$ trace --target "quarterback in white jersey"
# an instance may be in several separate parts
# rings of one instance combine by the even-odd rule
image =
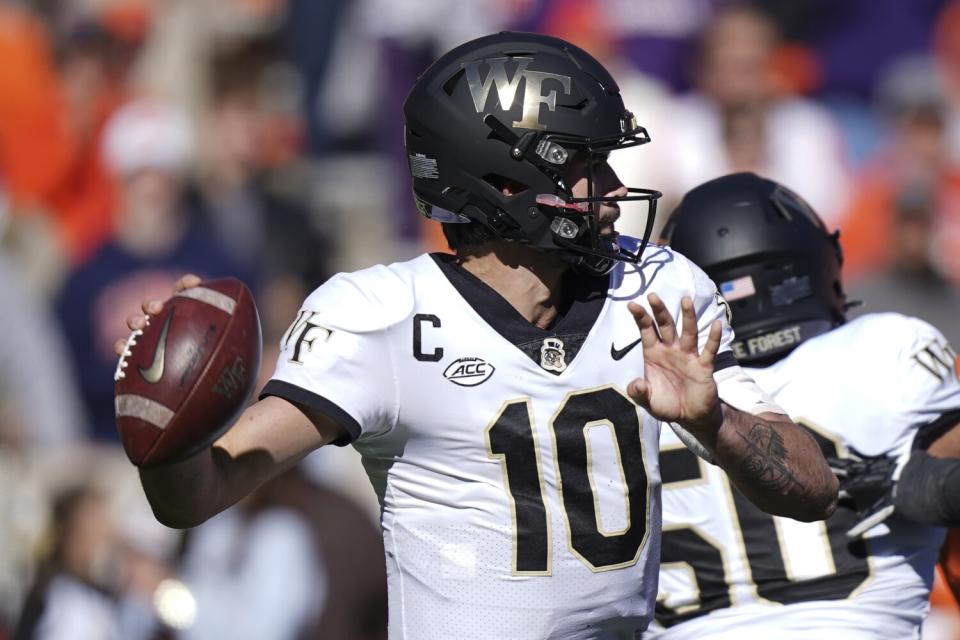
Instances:
[[[623,187],[607,162],[607,153],[650,140],[623,104],[615,82],[596,60],[567,42],[534,34],[501,33],[469,42],[442,57],[419,78],[405,104],[408,152],[417,206],[424,215],[442,222],[455,256],[422,256],[409,262],[336,276],[309,297],[283,337],[277,370],[261,396],[213,446],[185,462],[141,469],[141,479],[156,513],[170,524],[187,527],[232,504],[254,486],[320,445],[354,443],[381,500],[389,583],[389,636],[419,640],[634,638],[652,619],[659,554],[659,477],[657,447],[661,421],[669,421],[704,455],[718,460],[745,494],[769,511],[808,520],[823,519],[835,509],[838,484],[820,450],[742,372],[729,350],[732,337],[716,287],[699,269],[671,250],[616,236],[620,202],[648,203],[648,236],[658,192]]]
[[[658,422],[636,406],[625,391],[643,364],[636,323],[626,307],[653,287],[672,313],[679,314],[681,296],[693,296],[701,342],[724,311],[716,302],[715,287],[696,267],[667,249],[648,247],[642,268],[619,263],[609,278],[571,277],[576,292],[567,311],[547,330],[524,321],[504,300],[447,255],[425,255],[408,262],[336,276],[311,295],[283,339],[277,370],[263,394],[276,395],[337,416],[359,452],[381,502],[390,592],[391,636],[402,638],[591,638],[622,630],[626,639],[647,625],[655,597],[657,568],[659,523]],[[716,376],[736,365],[728,346],[732,334],[724,328]]]
[[[665,235],[719,281],[739,331],[733,348],[743,362],[755,363],[744,370],[815,438],[828,458],[889,456],[901,470],[914,450],[925,446],[957,423],[960,395],[954,354],[941,333],[923,321],[896,314],[874,314],[840,325],[845,307],[839,280],[840,246],[799,198],[782,187],[751,174],[738,174],[711,181],[689,193],[668,223]],[[656,632],[644,636],[665,640],[734,638],[738,640],[825,637],[857,640],[917,638],[926,613],[934,570],[945,529],[893,517],[852,537],[859,515],[845,502],[826,522],[805,523],[761,513],[731,485],[722,470],[699,461],[667,430],[661,436],[663,521],[662,558]],[[691,240],[693,227],[709,236],[714,228],[743,233],[734,247],[715,237],[711,248]]]

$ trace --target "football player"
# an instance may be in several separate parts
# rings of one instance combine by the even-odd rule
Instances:
[[[750,376],[814,438],[843,474],[841,485],[866,508],[862,514],[846,500],[826,522],[806,523],[766,514],[752,505],[720,469],[700,462],[666,429],[660,438],[663,512],[662,564],[656,620],[665,631],[644,635],[664,640],[722,638],[809,638],[880,639],[916,638],[928,607],[928,597],[945,526],[960,518],[959,455],[960,389],[952,351],[939,331],[919,319],[891,313],[867,315],[846,323],[847,304],[840,276],[842,256],[837,233],[829,233],[809,205],[786,187],[746,172],[709,181],[687,193],[664,227],[664,239],[700,266],[718,283],[737,335],[730,346]],[[889,480],[900,478],[893,500]]]
[[[442,223],[456,255],[432,255],[334,277],[309,296],[284,336],[275,373],[260,398],[212,448],[180,464],[141,469],[142,483],[160,519],[174,526],[191,526],[226,508],[267,478],[324,444],[354,444],[381,502],[389,586],[389,637],[436,639],[633,638],[653,617],[659,553],[659,479],[657,455],[660,421],[673,421],[703,454],[714,457],[748,496],[769,511],[806,520],[824,518],[835,506],[837,482],[812,439],[784,415],[739,368],[730,350],[732,337],[716,287],[697,267],[670,250],[616,235],[614,224],[625,201],[649,205],[648,233],[658,192],[623,187],[607,163],[607,153],[650,140],[623,103],[615,82],[595,58],[562,40],[534,34],[501,33],[466,43],[440,58],[417,81],[405,103],[406,141],[416,203],[422,214]],[[142,326],[142,315],[130,319],[131,328]]]

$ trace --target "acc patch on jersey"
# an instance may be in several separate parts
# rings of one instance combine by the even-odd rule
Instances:
[[[455,384],[462,386],[476,386],[483,383],[491,377],[495,370],[494,366],[480,358],[474,357],[464,357],[456,360],[447,367],[444,372],[444,377]]]

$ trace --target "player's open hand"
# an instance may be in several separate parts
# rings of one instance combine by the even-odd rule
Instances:
[[[143,301],[141,308],[141,313],[129,315],[126,320],[128,328],[132,331],[142,330],[146,326],[148,317],[160,313],[163,307],[164,301],[152,299]],[[172,294],[175,294],[188,288],[194,287],[199,285],[201,281],[200,277],[193,274],[185,274],[178,279],[174,286]],[[117,356],[122,356],[127,346],[128,338],[120,338],[114,344],[114,350]]]
[[[628,306],[640,331],[645,364],[643,377],[636,379],[628,385],[628,394],[652,415],[662,421],[678,423],[696,433],[718,428],[722,419],[717,387],[713,377],[714,359],[720,346],[721,326],[719,319],[711,325],[708,338],[702,352],[698,352],[698,335],[696,318],[692,300],[685,296],[681,302],[682,327],[679,336],[673,317],[661,299],[654,293],[647,297],[654,315],[651,316],[640,304],[632,303]]]

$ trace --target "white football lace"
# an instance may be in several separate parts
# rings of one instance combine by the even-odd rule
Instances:
[[[116,382],[125,378],[125,370],[128,365],[126,358],[132,355],[131,348],[137,344],[137,338],[143,334],[143,329],[134,329],[127,339],[118,361],[114,376],[114,381]],[[145,327],[149,325],[149,317],[145,317]]]

